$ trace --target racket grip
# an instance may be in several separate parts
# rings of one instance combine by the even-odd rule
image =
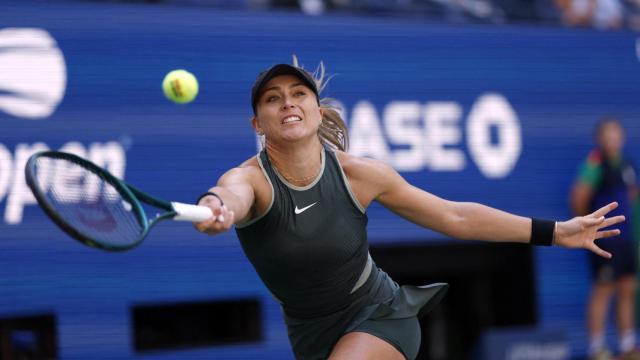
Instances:
[[[207,207],[188,204],[177,202],[170,202],[174,210],[178,214],[172,219],[174,220],[181,221],[198,222],[206,220],[212,217],[213,213],[211,209]]]

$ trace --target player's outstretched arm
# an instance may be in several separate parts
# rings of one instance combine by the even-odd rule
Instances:
[[[198,205],[210,207],[213,213],[213,217],[207,220],[193,224],[198,231],[213,235],[229,230],[233,224],[243,222],[249,218],[251,210],[255,200],[254,189],[251,182],[252,170],[250,167],[239,167],[227,171],[218,181],[217,185],[207,191],[216,195],[206,195],[200,198]]]
[[[361,169],[355,172],[356,176],[360,173],[368,179],[366,187],[374,194],[372,197],[390,210],[412,222],[445,234],[455,238],[501,242],[513,242],[530,243],[532,234],[532,219],[512,214],[477,203],[448,201],[409,184],[391,167],[379,161],[367,160],[361,165]],[[557,222],[553,234],[553,243],[559,246],[573,248],[585,248],[603,257],[612,257],[593,242],[597,239],[618,235],[620,230],[600,230],[624,221],[624,216],[606,217],[609,212],[617,207],[617,203],[612,203],[592,213],[562,222]]]

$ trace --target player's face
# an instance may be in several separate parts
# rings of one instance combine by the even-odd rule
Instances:
[[[614,122],[609,122],[602,125],[598,135],[598,140],[600,148],[609,156],[613,156],[617,155],[621,152],[624,142],[624,136],[623,131],[620,125]]]
[[[316,96],[299,78],[291,75],[282,75],[274,78],[265,85],[256,107],[256,116],[253,121],[254,126],[259,133],[263,133],[267,140],[278,140],[295,141],[307,138],[311,136],[316,136],[322,119],[322,111],[318,104]]]

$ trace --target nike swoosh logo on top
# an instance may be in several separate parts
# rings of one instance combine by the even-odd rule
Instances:
[[[316,202],[312,204],[305,207],[301,209],[297,209],[299,208],[296,206],[294,212],[295,210],[295,214],[300,214],[310,208],[316,204],[318,203]]]

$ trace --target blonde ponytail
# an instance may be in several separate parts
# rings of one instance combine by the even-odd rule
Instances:
[[[320,100],[320,106],[323,111],[322,121],[319,129],[318,134],[322,142],[336,149],[347,152],[349,143],[348,129],[340,114],[340,110],[333,99],[328,98],[324,98]],[[326,86],[328,82],[332,77],[326,77],[324,64],[320,62],[319,66],[312,74],[317,86],[319,95]],[[299,64],[297,57],[293,54],[293,66],[303,69]]]

